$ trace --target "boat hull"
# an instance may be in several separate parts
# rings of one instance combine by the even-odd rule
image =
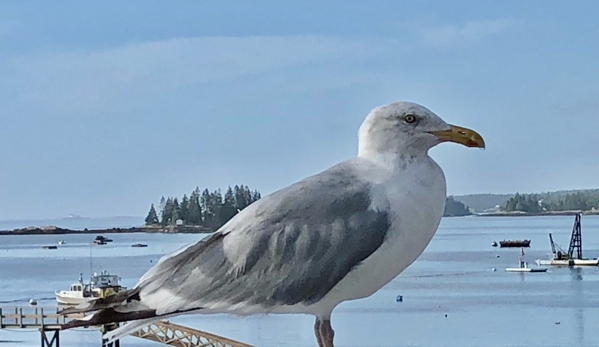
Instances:
[[[599,258],[597,259],[569,259],[565,260],[545,259],[539,259],[535,262],[539,265],[565,266],[599,266]]]
[[[56,292],[55,294],[57,302],[60,304],[67,305],[76,305],[87,302],[95,298],[93,297],[82,297],[69,295],[61,294],[60,292]]]
[[[525,272],[536,273],[545,272],[548,270],[545,268],[506,268],[506,271],[509,272]]]
[[[504,240],[499,242],[500,249],[501,248],[507,248],[526,247],[530,247],[531,240]]]

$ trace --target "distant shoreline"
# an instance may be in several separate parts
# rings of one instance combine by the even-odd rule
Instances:
[[[21,228],[10,230],[0,230],[0,236],[5,235],[50,235],[73,234],[88,234],[92,235],[97,234],[132,233],[189,233],[194,234],[211,233],[215,230],[202,226],[145,226],[125,228],[113,227],[115,228],[83,229],[84,230],[63,228],[54,226],[47,226],[43,227],[33,227]],[[599,215],[599,211],[553,211],[549,212],[537,213],[515,212],[506,212],[473,214],[461,216],[444,216],[444,218],[465,217],[525,217],[548,216],[572,216],[578,213],[585,215]]]
[[[100,234],[129,233],[210,233],[214,230],[205,227],[197,226],[148,226],[125,228],[117,228],[85,229],[81,230],[62,228],[54,226],[47,227],[32,227],[9,230],[1,230],[0,235],[51,235],[74,234],[91,234],[89,235]]]
[[[530,213],[517,211],[515,212],[505,212],[489,213],[473,214],[474,216],[481,217],[524,217],[547,216],[572,216],[580,213],[583,215],[599,215],[599,211],[553,211],[537,213]]]

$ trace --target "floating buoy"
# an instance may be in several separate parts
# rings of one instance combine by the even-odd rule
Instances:
[[[403,302],[403,297],[402,295],[398,295],[396,298],[396,302]]]

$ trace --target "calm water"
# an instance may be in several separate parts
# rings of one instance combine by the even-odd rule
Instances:
[[[549,246],[547,232],[553,232],[555,240],[565,248],[568,244],[574,217],[466,218],[444,219],[437,234],[423,255],[406,271],[370,298],[342,304],[334,312],[332,320],[338,346],[599,346],[599,268],[552,268],[545,274],[520,274],[503,272],[506,267],[516,266],[520,249],[501,249],[489,247],[492,241],[513,238],[531,238],[533,247],[526,250],[526,259],[534,266],[534,259],[547,256]],[[87,277],[90,266],[90,236],[74,235],[42,236],[0,236],[0,306],[27,305],[29,298],[36,297],[40,305],[49,306],[54,304],[53,291],[69,287],[82,271]],[[180,317],[171,321],[226,336],[258,346],[315,346],[312,316],[265,315],[240,318],[221,315]],[[196,235],[135,234],[110,234],[115,241],[109,245],[91,248],[93,271],[105,269],[120,274],[124,286],[133,286],[139,277],[163,255],[201,237]],[[599,216],[585,216],[582,221],[584,250],[587,257],[599,257]],[[61,334],[62,346],[99,346],[99,331],[77,330]],[[0,340],[11,340],[5,346],[39,346],[39,334],[35,331],[13,331],[1,330]],[[129,337],[123,340],[124,346],[160,346],[155,343]],[[68,242],[57,250],[41,250],[42,245],[57,244],[60,239]],[[148,248],[130,248],[131,243],[148,243]],[[397,295],[404,295],[403,303],[396,302]],[[80,220],[78,227],[90,227]],[[101,221],[87,221],[100,226]]]

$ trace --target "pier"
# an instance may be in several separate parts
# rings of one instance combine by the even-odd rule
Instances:
[[[38,330],[41,336],[40,347],[60,347],[60,326],[74,319],[82,318],[83,314],[58,315],[56,307],[38,307],[29,306],[25,307],[0,307],[0,329],[23,329]],[[157,321],[131,334],[133,336],[171,346],[184,347],[252,347],[251,345],[206,332],[164,321]],[[120,340],[109,344],[99,338],[99,346],[106,347],[120,347]],[[103,333],[117,327],[113,326],[91,327],[89,329],[97,329]]]

